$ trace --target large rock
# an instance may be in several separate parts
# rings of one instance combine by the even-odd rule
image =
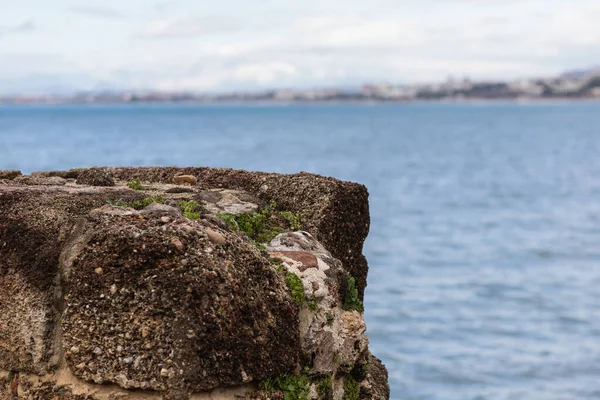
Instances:
[[[331,377],[327,397],[343,399],[347,381],[357,379],[362,398],[386,398],[387,372],[369,353],[365,322],[359,311],[345,309],[344,300],[348,276],[355,276],[362,294],[368,269],[361,251],[368,229],[367,192],[363,186],[308,174],[282,175],[204,168],[98,168],[34,174],[13,180],[0,180],[0,398],[72,399],[128,398],[144,393],[144,398],[185,399],[193,392],[197,398],[227,399],[246,394],[248,398],[269,395],[255,392],[260,381],[293,373],[309,377],[310,398],[320,398],[324,377]],[[268,244],[258,244],[220,218],[221,214],[251,213],[275,200],[279,209],[300,215],[304,231],[282,233]],[[199,185],[190,191],[173,191],[172,177],[183,173],[196,176]],[[299,302],[287,281],[290,274],[297,277],[305,299]],[[147,190],[138,191],[127,188],[128,179],[138,177]],[[106,177],[114,180],[115,187],[96,186],[107,184]]]
[[[68,272],[62,330],[67,364],[76,376],[99,383],[114,382],[124,387],[160,390],[175,388],[200,391],[259,380],[288,371],[296,364],[298,352],[298,308],[288,294],[283,278],[251,243],[208,222],[183,219],[169,223],[139,215],[119,215],[99,210],[92,213],[82,231],[88,242],[70,254],[75,257]],[[216,246],[204,231],[208,228],[221,233],[226,239],[224,244]]]

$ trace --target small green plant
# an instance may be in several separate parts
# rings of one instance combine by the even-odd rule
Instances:
[[[218,218],[219,217],[226,222],[232,231],[237,232],[240,230],[235,218],[235,215],[229,214],[218,214]]]
[[[141,200],[136,200],[132,202],[129,206],[137,210],[140,210],[144,208],[150,204],[155,203],[163,204],[165,200],[164,197],[160,196],[155,196],[153,197],[148,197]]]
[[[305,298],[304,287],[302,281],[296,274],[287,271],[286,276],[286,283],[291,293],[293,299],[300,305],[304,304]]]
[[[335,363],[339,363],[341,360],[341,354],[342,353],[335,351],[332,357],[332,359]]]
[[[134,190],[144,190],[144,188],[141,183],[140,179],[136,177],[128,181],[128,187]]]
[[[347,279],[347,289],[346,294],[344,299],[344,303],[342,308],[347,311],[355,310],[361,313],[365,312],[364,311],[364,307],[358,296],[358,290],[356,286],[355,278],[348,274]]]
[[[248,237],[258,243],[266,243],[270,241],[281,232],[281,229],[273,225],[270,217],[271,213],[270,209],[267,208],[252,214],[240,214],[235,217],[235,220],[240,230],[246,233]]]
[[[333,389],[333,384],[331,374],[329,373],[320,381],[319,382],[317,386],[317,391],[319,395],[319,398],[331,398]]]
[[[352,376],[348,376],[347,380],[344,386],[344,395],[343,400],[357,400],[359,399],[360,389],[359,384]]]
[[[242,231],[258,246],[269,242],[284,230],[277,224],[283,224],[280,218],[278,222],[278,216],[288,221],[289,225],[292,230],[302,230],[302,225],[299,215],[286,211],[275,212],[277,206],[275,202],[271,201],[268,205],[250,214],[219,214],[218,216],[224,220],[234,232]]]
[[[291,230],[296,231],[302,230],[303,227],[301,221],[299,214],[295,214],[289,211],[282,211],[278,213],[280,214],[279,215],[288,221],[290,225]]]
[[[277,378],[269,378],[259,382],[259,389],[265,392],[270,393],[271,393],[278,389],[276,385],[275,380]]]
[[[314,300],[312,300],[308,302],[308,307],[311,311],[316,312],[318,309],[318,305],[316,301]]]
[[[194,201],[181,201],[178,205],[182,212],[183,216],[191,220],[197,220],[201,217],[202,206],[198,202]]]
[[[128,203],[121,198],[115,201],[107,200],[107,203],[112,206],[129,207],[129,203]]]
[[[332,314],[328,312],[326,315],[327,324],[328,326],[332,326],[334,321],[334,318]]]
[[[270,393],[274,392],[276,390],[280,390],[284,396],[284,400],[308,400],[308,396],[310,392],[308,379],[306,375],[301,375],[286,374],[264,380],[259,383],[259,388],[264,391]]]

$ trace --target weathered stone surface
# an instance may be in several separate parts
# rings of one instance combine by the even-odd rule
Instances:
[[[177,218],[182,216],[181,212],[178,208],[164,204],[155,203],[151,203],[142,210],[141,209],[140,214],[151,214],[156,215],[169,216]]]
[[[156,167],[126,168],[109,168],[117,179],[127,180],[137,176],[146,181],[170,183],[175,175],[185,174],[195,176],[199,182],[209,187],[243,190],[262,199],[273,200],[283,209],[299,213],[302,218],[304,229],[314,235],[336,258],[340,259],[357,280],[361,300],[364,293],[368,268],[366,260],[362,254],[362,248],[370,227],[368,200],[368,192],[364,186],[354,183],[341,181],[308,173],[288,175],[215,168],[196,168]]]
[[[267,249],[271,257],[280,260],[288,271],[297,275],[302,280],[307,301],[316,303],[316,310],[307,307],[301,308],[299,332],[303,358],[307,361],[310,373],[320,374],[335,371],[357,364],[368,346],[368,339],[364,334],[366,327],[362,315],[355,311],[343,311],[340,284],[347,274],[340,261],[336,259],[308,232],[288,232],[279,235],[268,244]]]
[[[111,174],[104,169],[98,168],[89,168],[91,169],[84,170],[77,175],[77,183],[82,185],[99,186],[109,187],[110,186],[115,186],[115,182]]]
[[[294,366],[298,355],[297,308],[289,297],[282,278],[253,245],[228,232],[218,232],[228,240],[218,246],[205,234],[204,229],[219,231],[218,227],[201,222],[186,220],[165,225],[156,219],[107,214],[94,214],[88,221],[89,242],[75,258],[66,289],[65,311],[62,323],[63,341],[67,363],[76,376],[99,383],[114,382],[124,387],[160,390],[179,387],[191,391],[209,390],[216,387],[241,384],[248,380],[259,380],[288,370]],[[94,271],[102,267],[101,276]]]
[[[0,180],[3,179],[11,180],[23,174],[18,170],[0,170]]]
[[[173,182],[176,184],[181,185],[185,185],[192,186],[197,184],[197,178],[192,175],[178,175],[173,178]]]
[[[238,190],[218,189],[200,191],[198,198],[205,202],[207,210],[216,214],[230,214],[251,213],[258,209],[258,204],[259,200],[250,196],[246,193]]]
[[[363,186],[308,174],[282,175],[204,168],[99,168],[41,173],[12,180],[0,179],[0,397],[12,396],[8,373],[18,372],[17,390],[29,399],[104,399],[121,398],[228,399],[255,390],[259,380],[295,371],[309,374],[312,398],[316,398],[319,376],[332,375],[334,398],[343,399],[344,382],[364,364],[366,372],[359,378],[363,398],[386,398],[387,371],[370,357],[362,314],[342,309],[347,275],[366,278],[367,267],[360,251],[368,229],[367,193]],[[267,245],[268,253],[256,247],[242,232],[237,232],[216,215],[250,213],[274,200],[280,210],[300,214],[305,231],[282,233]],[[296,274],[302,282],[307,302],[296,304],[286,283],[286,273]],[[199,180],[191,191],[171,191],[175,174],[193,175]],[[196,222],[182,216],[180,202],[200,202]],[[135,176],[144,182],[145,191],[129,190],[126,182]],[[150,196],[166,203],[143,207]],[[109,184],[112,178],[115,187],[102,187],[97,184]],[[274,265],[269,257],[279,260],[282,266]]]
[[[15,177],[13,181],[27,185],[35,185],[56,186],[65,185],[68,181],[65,179],[57,176],[51,177],[33,176],[25,175]]]

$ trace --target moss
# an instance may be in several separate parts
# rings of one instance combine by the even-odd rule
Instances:
[[[160,204],[164,203],[164,197],[160,196],[155,196],[153,197],[148,197],[141,200],[135,200],[130,203],[127,202],[122,199],[119,199],[115,201],[107,201],[107,203],[113,206],[129,207],[138,210],[140,210],[152,203],[160,203]]]
[[[112,206],[128,207],[130,206],[129,203],[128,203],[121,198],[115,201],[107,200],[107,203]]]
[[[310,391],[308,377],[305,375],[284,374],[279,376],[261,381],[259,384],[259,388],[267,393],[271,393],[279,389],[283,394],[285,400],[308,400],[308,396]]]
[[[289,211],[282,211],[278,213],[281,217],[288,221],[291,230],[296,231],[302,230],[303,226],[302,227],[301,219],[299,214],[295,214]]]
[[[318,305],[316,301],[314,300],[308,302],[308,307],[311,311],[316,312],[318,309]]]
[[[140,179],[136,177],[128,181],[128,187],[134,190],[144,190],[144,188],[141,183]]]
[[[359,384],[352,376],[348,376],[347,380],[344,386],[344,395],[343,400],[357,400],[359,399],[360,389]]]
[[[332,359],[335,363],[339,363],[341,360],[341,353],[340,353],[336,351],[333,355],[332,358]]]
[[[218,218],[219,217],[227,223],[231,230],[235,232],[239,232],[239,227],[236,221],[235,216],[236,215],[228,214],[218,214]]]
[[[317,392],[319,396],[319,399],[331,399],[333,395],[333,383],[332,378],[330,373],[320,380],[317,386]]]
[[[219,214],[219,217],[225,221],[233,231],[237,232],[242,231],[258,245],[270,242],[274,238],[284,230],[282,219],[286,221],[288,226],[293,230],[299,230],[303,228],[298,214],[294,214],[288,211],[276,211],[277,204],[272,200],[268,205],[250,214]]]
[[[305,297],[304,288],[302,281],[296,274],[290,272],[286,272],[286,282],[289,289],[291,293],[292,297],[299,305],[303,305],[305,301]]]
[[[276,236],[281,233],[281,229],[273,224],[271,220],[271,211],[269,207],[252,214],[240,214],[235,217],[235,220],[240,230],[246,233],[248,237],[258,243],[268,243]]]
[[[348,274],[347,279],[347,287],[346,294],[344,298],[344,303],[342,308],[347,311],[355,310],[361,313],[365,312],[364,311],[364,307],[362,302],[360,301],[356,284],[355,278]]]
[[[153,203],[157,203],[161,204],[164,203],[164,197],[160,196],[156,196],[152,197],[148,197],[141,200],[137,200],[133,201],[130,203],[130,207],[136,209],[136,210],[140,210]]]
[[[198,202],[194,201],[182,201],[178,203],[178,205],[182,212],[183,216],[191,220],[197,220],[200,218],[203,208]]]
[[[328,312],[326,315],[327,324],[328,326],[332,326],[334,321],[334,318],[332,314]]]

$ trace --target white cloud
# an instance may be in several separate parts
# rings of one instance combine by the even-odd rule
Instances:
[[[75,5],[77,6],[72,6],[68,9],[72,12],[86,16],[94,17],[98,18],[115,19],[121,19],[126,17],[126,15],[120,11],[116,9],[107,7],[100,6],[86,5]]]
[[[279,8],[264,13],[265,2],[255,7],[244,6],[232,7],[236,0],[230,0],[225,13],[217,2],[209,11],[191,0],[168,0],[150,9],[145,19],[140,19],[112,34],[114,43],[109,45],[104,32],[97,32],[96,40],[103,45],[103,51],[97,51],[95,40],[87,39],[90,51],[73,55],[66,44],[62,55],[71,62],[62,72],[84,73],[116,87],[155,88],[167,90],[229,90],[237,88],[264,88],[298,86],[327,86],[331,84],[386,80],[394,82],[441,80],[448,75],[495,79],[556,74],[566,69],[598,64],[600,59],[600,3],[596,0],[490,0],[486,1],[464,0],[372,0],[369,4],[355,0],[324,0],[318,3],[307,0],[301,6],[276,2]],[[154,19],[157,9],[161,14],[161,19]]]
[[[211,34],[221,34],[233,31],[240,27],[240,23],[230,18],[207,17],[202,18],[180,19],[171,19],[171,18],[156,20],[150,23],[146,30],[143,32],[142,36],[150,38],[183,38]]]
[[[33,32],[36,28],[35,23],[31,20],[26,20],[16,25],[10,26],[0,26],[0,38],[3,36]]]

